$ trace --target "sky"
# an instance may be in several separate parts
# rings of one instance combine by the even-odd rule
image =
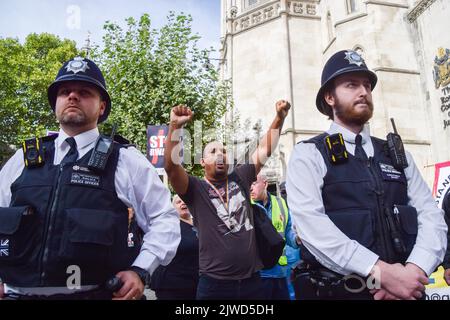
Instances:
[[[22,42],[28,34],[45,32],[58,35],[61,39],[65,38],[76,41],[78,48],[83,48],[89,31],[92,44],[102,45],[103,25],[108,20],[117,23],[123,27],[127,26],[124,19],[131,16],[137,19],[144,13],[148,13],[152,21],[152,26],[158,28],[166,23],[169,11],[180,13],[191,14],[193,18],[193,32],[200,34],[199,48],[206,48],[213,47],[218,52],[220,40],[220,0],[77,0],[0,0],[0,38],[12,37],[17,38]],[[217,52],[210,56],[218,56]]]

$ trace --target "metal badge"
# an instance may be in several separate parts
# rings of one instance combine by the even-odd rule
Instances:
[[[134,236],[134,234],[130,232],[129,234],[128,232],[128,239],[127,241],[128,247],[134,247],[135,245],[133,240],[132,240]]]
[[[81,72],[85,73],[87,69],[89,69],[88,63],[81,57],[76,57],[71,61],[70,61],[66,67],[67,72],[69,72],[71,71],[76,74],[76,73]]]
[[[348,51],[344,54],[347,56],[343,59],[345,59],[349,61],[349,64],[354,64],[360,67],[361,65],[365,65],[364,59],[356,52],[354,51]]]
[[[73,171],[80,171],[88,173],[92,173],[92,172],[88,167],[78,166],[80,165],[75,165],[72,167]]]

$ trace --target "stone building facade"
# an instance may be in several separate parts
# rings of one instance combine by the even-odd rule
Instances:
[[[292,102],[292,111],[286,120],[277,154],[266,171],[273,181],[283,181],[288,160],[295,143],[320,133],[329,128],[330,121],[316,110],[315,99],[319,87],[322,68],[327,59],[335,52],[344,49],[353,49],[361,53],[370,69],[376,71],[379,81],[373,93],[375,112],[369,124],[373,135],[383,138],[392,130],[390,118],[394,118],[407,150],[412,153],[418,166],[431,187],[434,177],[434,164],[450,160],[450,39],[450,1],[445,0],[280,0],[222,0],[221,28],[222,39],[220,67],[222,79],[230,80],[234,107],[227,110],[226,121],[232,122],[237,113],[243,119],[249,118],[252,123],[261,122],[263,130],[269,126],[274,114],[274,103],[281,97]]]

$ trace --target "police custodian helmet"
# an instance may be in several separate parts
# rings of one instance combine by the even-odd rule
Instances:
[[[61,83],[71,81],[78,81],[87,82],[95,85],[100,92],[102,97],[106,102],[106,108],[104,113],[99,117],[98,124],[106,120],[111,110],[111,100],[106,88],[105,80],[101,71],[95,63],[87,58],[75,57],[74,59],[66,62],[59,71],[54,82],[49,86],[47,92],[50,105],[55,112],[56,101],[58,88]]]
[[[355,72],[363,72],[367,74],[371,83],[372,91],[377,83],[377,78],[376,74],[368,69],[363,58],[356,52],[351,50],[343,50],[336,53],[328,60],[323,69],[321,79],[321,87],[317,93],[316,102],[316,106],[320,112],[328,116],[332,115],[331,107],[324,101],[324,93],[333,80],[340,75]]]

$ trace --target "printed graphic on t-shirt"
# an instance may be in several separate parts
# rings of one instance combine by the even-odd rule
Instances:
[[[226,227],[227,227],[231,233],[239,232],[243,226],[247,232],[254,227],[251,225],[246,205],[245,204],[246,200],[237,183],[233,181],[230,181],[228,187],[229,196],[228,209],[228,212],[224,204],[213,189],[208,186],[209,196],[213,204],[217,211],[218,216],[223,222]],[[226,197],[225,186],[218,189],[218,190],[223,199],[226,201]]]

